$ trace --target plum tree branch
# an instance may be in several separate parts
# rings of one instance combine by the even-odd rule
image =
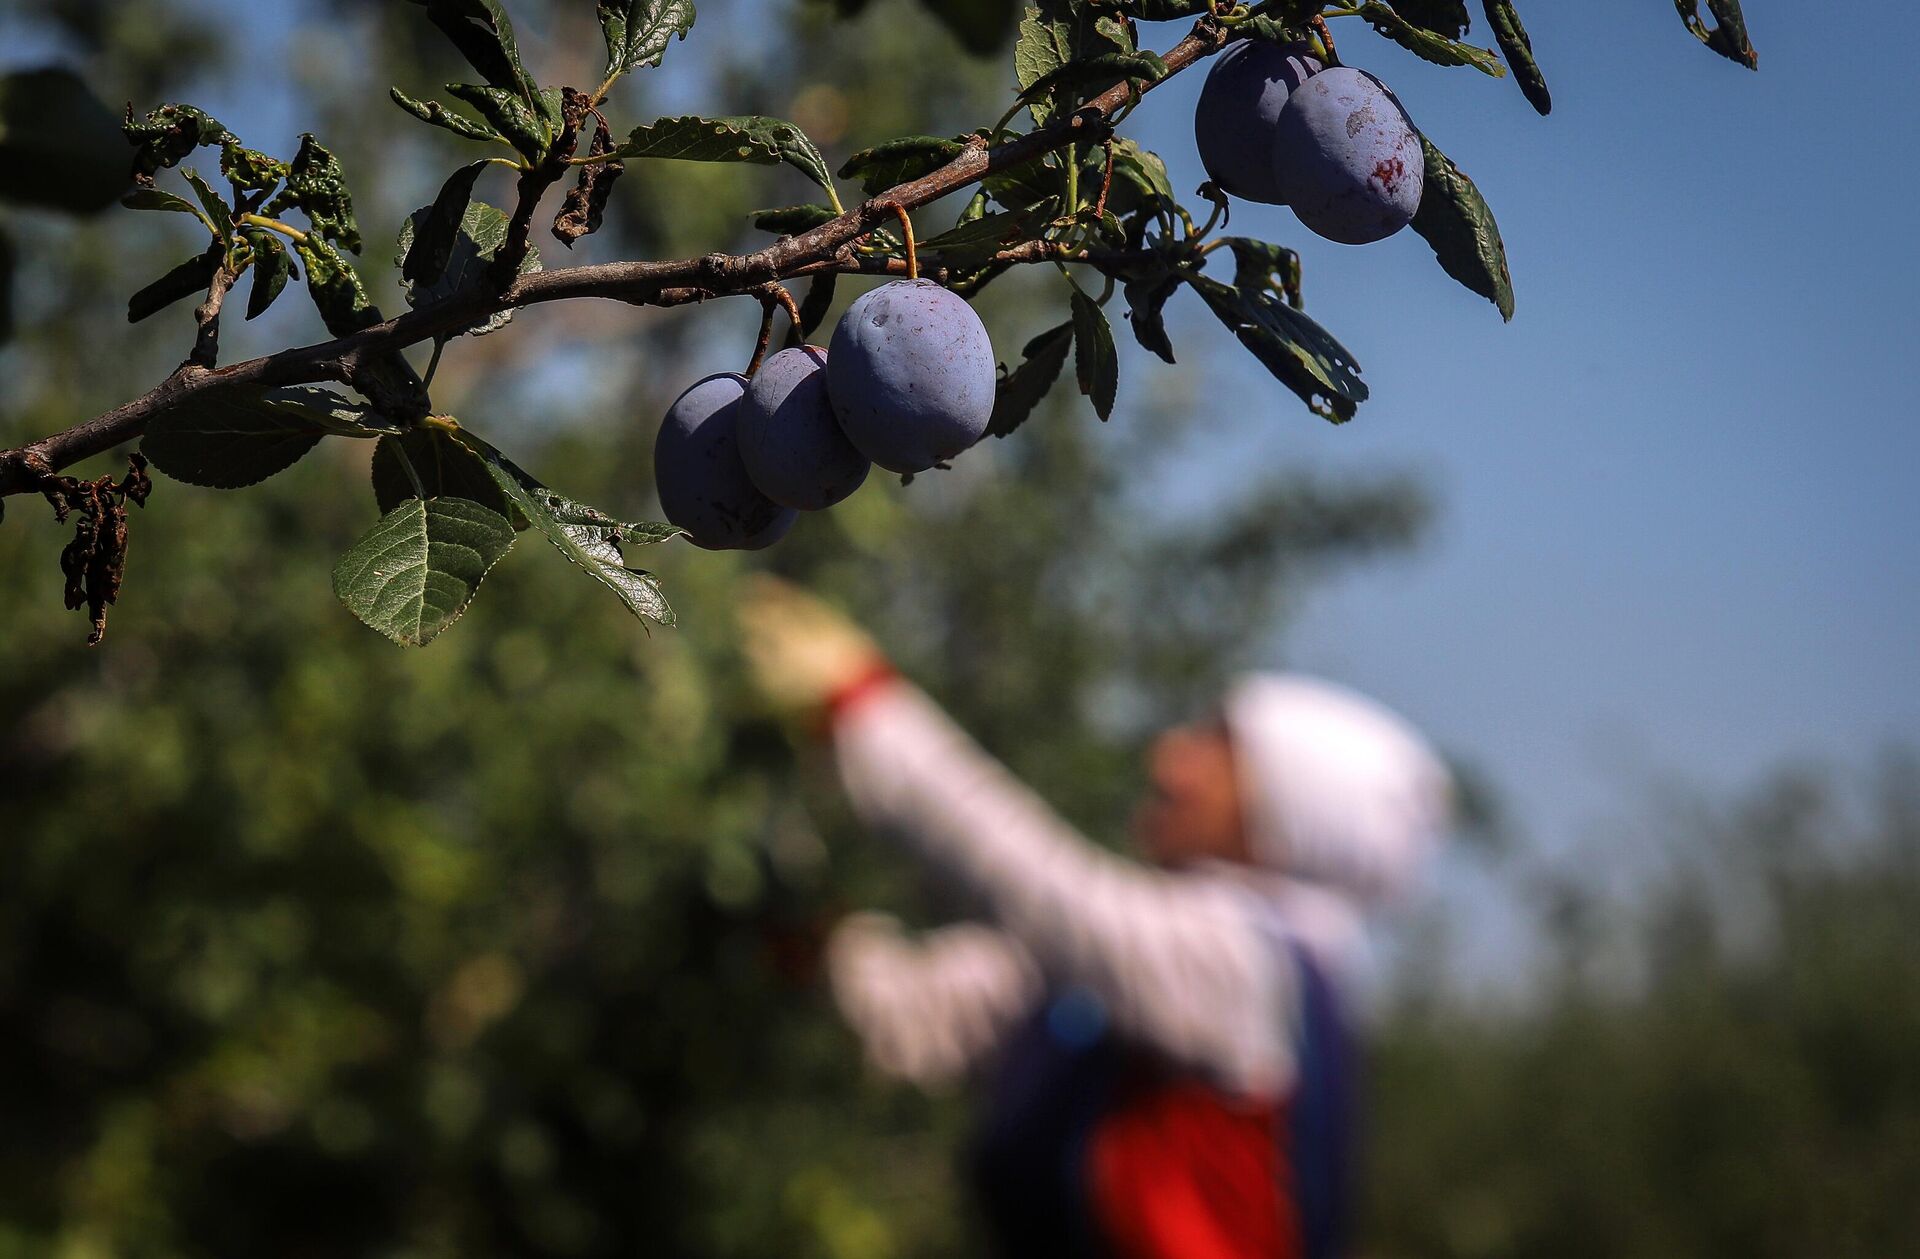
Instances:
[[[994,147],[979,136],[947,164],[922,177],[890,188],[809,231],[780,239],[758,251],[664,261],[625,261],[530,272],[494,288],[477,288],[430,307],[414,310],[331,341],[288,349],[221,368],[190,358],[149,392],[61,432],[0,453],[0,497],[33,491],[53,472],[139,436],[152,419],[217,390],[242,386],[272,387],[320,381],[354,384],[366,364],[385,354],[469,327],[494,313],[543,303],[591,297],[662,307],[755,292],[771,282],[828,271],[867,273],[892,269],[856,255],[850,246],[901,211],[920,208],[1003,170],[1012,169],[1070,144],[1096,143],[1110,136],[1115,113],[1137,101],[1139,94],[1220,50],[1232,36],[1213,19],[1203,18],[1162,57],[1167,73],[1151,83],[1119,81],[1070,113],[1024,136]],[[1093,255],[1063,255],[1053,241],[1030,241],[987,260],[994,264],[1067,260],[1098,261]],[[922,261],[930,269],[939,265],[936,253]]]

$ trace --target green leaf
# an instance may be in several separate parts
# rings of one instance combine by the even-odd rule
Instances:
[[[684,40],[695,20],[695,7],[691,0],[598,0],[597,10],[608,54],[608,76],[623,73],[644,65],[658,66],[668,44],[675,36]]]
[[[488,125],[529,161],[542,161],[553,142],[560,104],[557,90],[538,96],[538,105],[530,106],[522,95],[512,89],[472,84],[448,84],[445,89],[448,94],[476,109]],[[554,117],[549,119],[549,107]]]
[[[421,101],[409,96],[396,86],[390,89],[390,98],[403,109],[420,119],[463,138],[486,142],[506,142],[506,138],[497,130],[491,126],[450,110],[438,101]]]
[[[810,203],[785,207],[758,210],[751,213],[755,228],[780,235],[797,235],[838,217],[830,207]]]
[[[1244,290],[1278,287],[1294,308],[1300,308],[1301,263],[1298,254],[1291,249],[1250,238],[1232,237],[1225,240],[1235,259],[1235,287]]]
[[[409,283],[404,286],[407,302],[416,309],[430,308],[469,290],[488,283],[487,270],[507,236],[509,221],[507,214],[484,202],[470,201],[466,206],[440,277],[430,284]],[[431,208],[416,211],[402,228],[397,245],[402,259],[410,254],[418,227]],[[514,315],[511,309],[494,313],[461,331],[467,335],[483,335],[505,326]],[[517,272],[524,275],[542,266],[537,250],[530,247]]]
[[[431,422],[382,437],[375,449],[371,467],[371,477],[377,503],[383,514],[390,512],[408,498],[422,496],[416,492],[415,477],[426,498],[461,498],[476,502],[510,519],[517,530],[527,527],[527,519],[511,505],[493,479],[481,457],[443,427]]]
[[[984,262],[1005,247],[1025,239],[1034,221],[1031,211],[996,211],[965,222],[945,232],[917,243],[920,251],[938,256],[942,264],[958,268],[974,266]]]
[[[391,511],[341,558],[334,570],[334,593],[358,619],[402,646],[420,646],[433,639],[464,612],[488,571],[511,547],[515,534],[506,517],[477,503],[460,498],[410,499]]]
[[[1470,19],[1464,0],[1391,0],[1392,7],[1413,24],[1452,39],[1460,39],[1469,28]]]
[[[199,206],[173,193],[151,186],[133,188],[119,202],[128,209],[176,212],[188,214],[198,219],[211,235],[219,237],[219,230]]]
[[[237,140],[231,138],[223,145],[220,166],[223,176],[243,190],[264,191],[274,188],[290,174],[289,165],[261,152],[240,145]]]
[[[119,119],[94,95],[77,75],[59,67],[0,74],[0,201],[45,207],[75,213],[93,213],[113,203],[130,182],[129,161]]]
[[[452,41],[473,68],[480,73],[488,85],[517,95],[529,110],[542,115],[550,131],[561,121],[556,94],[549,103],[535,79],[526,71],[520,59],[510,19],[497,0],[413,0],[426,6],[429,19]]]
[[[856,153],[838,171],[840,178],[859,180],[865,193],[872,196],[937,170],[965,151],[966,145],[960,141],[934,136],[914,135],[894,139]]]
[[[1351,353],[1308,316],[1290,307],[1271,290],[1246,292],[1203,275],[1190,275],[1187,280],[1213,312],[1269,371],[1298,395],[1317,414],[1338,424],[1350,419],[1369,393]]]
[[[1028,9],[1020,25],[1014,56],[1016,79],[1025,99],[1025,91],[1050,75],[1059,76],[1070,66],[1107,55],[1126,55],[1135,53],[1131,41],[1124,38],[1124,28],[1099,14],[1081,0],[1048,0]],[[1064,94],[1046,93],[1026,101],[1035,124],[1044,125],[1065,106]]]
[[[294,464],[329,434],[371,439],[388,423],[325,388],[291,387],[271,390],[231,389],[209,394],[191,404],[155,417],[148,425],[141,444],[142,453],[162,472],[185,483],[216,488],[238,488],[255,484]]]
[[[217,246],[207,252],[188,259],[137,292],[129,299],[127,317],[129,323],[137,323],[185,297],[200,295],[207,290],[219,265],[219,251]]]
[[[415,212],[410,221],[412,239],[402,258],[402,276],[410,286],[430,285],[440,279],[445,273],[469,203],[474,183],[489,163],[483,160],[462,167],[446,180],[432,205]]]
[[[766,165],[784,162],[802,171],[823,188],[832,189],[832,179],[817,149],[794,124],[763,116],[711,118],[679,116],[663,118],[635,128],[616,152],[622,158],[646,158],[703,161],[737,161]]]
[[[235,139],[224,126],[200,109],[170,102],[150,112],[141,120],[128,119],[121,124],[123,139],[135,149],[133,168],[137,179],[148,180],[160,169],[170,168],[195,149],[204,145],[223,145]]]
[[[1530,38],[1511,0],[1484,0],[1487,20],[1524,96],[1541,116],[1549,115],[1551,109],[1551,94],[1533,54]]]
[[[1128,318],[1136,340],[1141,346],[1171,364],[1175,362],[1173,350],[1164,326],[1163,309],[1166,302],[1179,287],[1180,280],[1176,275],[1164,271],[1154,275],[1127,280],[1123,292],[1129,307]]]
[[[265,205],[266,214],[277,215],[295,207],[305,213],[315,234],[356,254],[361,250],[361,240],[343,170],[336,157],[309,133],[303,133],[299,150],[290,166],[285,188]]]
[[[674,624],[674,615],[652,573],[627,566],[621,545],[652,545],[683,533],[678,527],[661,523],[623,523],[591,507],[576,502],[541,484],[495,449],[483,443],[481,453],[494,480],[507,497],[560,552],[614,592],[635,616],[665,625]]]
[[[1117,352],[1105,314],[1097,303],[1076,288],[1073,292],[1071,304],[1074,339],[1076,376],[1080,391],[1091,399],[1098,416],[1103,422],[1110,417],[1117,392]]]
[[[249,228],[240,233],[253,252],[253,277],[245,317],[252,320],[269,308],[286,286],[292,267],[291,260],[277,234],[264,229]]]
[[[997,203],[1010,210],[1029,209],[1040,210],[1046,203],[1064,197],[1065,186],[1064,173],[1060,167],[1037,158],[985,177],[981,186]]]
[[[1429,243],[1446,273],[1496,305],[1505,321],[1513,319],[1515,294],[1500,232],[1492,212],[1472,180],[1422,134],[1425,163],[1425,181],[1421,204],[1411,226]]]
[[[999,381],[994,407],[987,432],[998,437],[1006,437],[1024,423],[1058,378],[1074,340],[1074,325],[1070,322],[1045,331],[1034,338],[1023,348],[1023,362]]]
[[[1149,52],[1131,53],[1113,52],[1067,63],[1043,75],[1023,87],[1017,98],[1023,102],[1031,102],[1040,97],[1066,88],[1078,88],[1093,84],[1105,89],[1122,80],[1152,83],[1166,74],[1165,64],[1157,55]]]
[[[1750,69],[1757,69],[1757,53],[1750,41],[1739,0],[1706,0],[1715,25],[1711,28],[1699,17],[1698,0],[1675,0],[1676,9],[1689,30],[1706,46],[1723,56]]]
[[[193,191],[213,228],[216,236],[224,243],[231,243],[234,211],[193,168],[183,168],[181,173]]]
[[[1506,67],[1491,50],[1474,47],[1414,25],[1381,0],[1363,0],[1357,11],[1376,31],[1425,60],[1442,66],[1471,66],[1493,77],[1506,77]]]
[[[374,308],[354,267],[334,246],[316,235],[309,235],[293,245],[304,266],[309,295],[328,330],[336,336],[345,336],[380,321],[378,311]]]

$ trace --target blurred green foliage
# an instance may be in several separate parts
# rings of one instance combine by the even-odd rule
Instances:
[[[0,542],[0,1256],[925,1256],[973,1253],[949,1153],[965,1129],[961,1107],[871,1081],[810,973],[820,931],[841,909],[879,903],[923,920],[953,909],[846,822],[816,752],[762,721],[736,675],[727,606],[744,561],[670,545],[653,553],[685,628],[648,635],[589,579],[529,545],[500,565],[465,622],[424,651],[399,653],[336,606],[325,575],[375,515],[364,445],[336,442],[266,486],[231,496],[165,482],[134,520],[129,582],[101,650],[59,605],[58,531],[33,500],[12,501]],[[1706,876],[1674,885],[1652,927],[1644,982],[1587,973],[1589,913],[1556,916],[1567,964],[1536,1006],[1490,1011],[1415,991],[1380,1030],[1371,1252],[1383,1255],[1894,1253],[1913,1222],[1919,965],[1901,927],[1917,917],[1915,808],[1891,795],[1882,825],[1833,857],[1826,812],[1761,812],[1726,823],[1728,862],[1766,893],[1729,909]],[[1392,477],[1331,484],[1282,473],[1190,519],[1142,508],[1143,490],[1197,425],[1175,383],[1103,428],[1068,389],[1010,441],[989,443],[954,474],[881,484],[802,526],[770,561],[842,599],[981,738],[1093,834],[1119,833],[1143,734],[1206,701],[1228,664],[1255,654],[1322,566],[1411,541],[1425,516],[1418,489]],[[154,103],[210,82],[321,132],[353,176],[370,255],[462,155],[386,103],[385,87],[445,80],[448,52],[406,5],[317,3],[287,81],[261,82],[253,50],[183,10],[32,0],[10,20],[60,26],[104,99]],[[449,348],[435,396],[559,488],[628,516],[649,514],[652,422],[715,342],[744,364],[758,311],[718,308],[663,315],[604,308],[533,311],[497,338]],[[837,155],[891,135],[979,123],[1004,78],[900,0],[876,0],[846,28],[811,6],[733,46],[716,20],[683,49],[715,113],[763,110],[799,120]],[[179,250],[168,225],[112,214],[86,225],[20,215],[20,337],[0,355],[0,441],[51,430],[150,385],[185,351],[185,311],[128,330],[124,295]],[[797,199],[788,172],[682,166],[630,181],[580,256],[684,255],[751,239],[747,210]],[[589,67],[599,48],[590,8],[517,2],[530,55]],[[1004,355],[1033,333],[1012,280],[985,311]],[[277,310],[233,341],[312,338],[305,312]],[[1710,946],[1757,903],[1766,926],[1737,949]],[[643,74],[614,103],[638,119],[655,90]],[[250,141],[247,109],[220,113]]]

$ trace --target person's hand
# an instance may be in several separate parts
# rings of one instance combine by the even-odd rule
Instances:
[[[871,638],[844,616],[794,584],[770,576],[760,575],[747,579],[737,609],[746,660],[761,690],[779,707],[802,711],[816,711],[848,688],[886,667],[885,658]]]

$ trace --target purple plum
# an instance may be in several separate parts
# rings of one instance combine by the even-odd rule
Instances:
[[[749,477],[759,489],[777,504],[802,510],[823,510],[858,490],[870,471],[870,462],[842,433],[828,396],[828,353],[817,346],[785,348],[768,357],[748,384],[739,408],[740,452]]]
[[[1385,239],[1408,225],[1419,207],[1424,185],[1424,151],[1418,132],[1393,94],[1373,76],[1349,67],[1333,67],[1311,77],[1291,94],[1274,131],[1273,170],[1287,194],[1287,202],[1306,227],[1327,239],[1346,244],[1365,244]]]
[[[668,521],[686,530],[694,544],[709,550],[758,550],[774,543],[790,530],[798,514],[771,501],[752,484],[739,453],[737,435],[739,403],[748,384],[743,376],[725,372],[698,381],[673,402],[660,427],[654,450],[657,494]]]
[[[1195,112],[1195,135],[1199,155],[1211,181],[1228,193],[1245,200],[1285,205],[1286,194],[1273,168],[1273,134],[1279,116],[1292,91],[1324,67],[1307,45],[1282,46],[1255,40],[1238,42],[1217,58],[1200,93]]]
[[[896,473],[919,473],[968,449],[985,434],[995,402],[996,363],[988,332],[970,304],[928,279],[895,281],[871,290],[850,304],[832,336],[827,376],[834,409],[847,438],[871,461]]]

